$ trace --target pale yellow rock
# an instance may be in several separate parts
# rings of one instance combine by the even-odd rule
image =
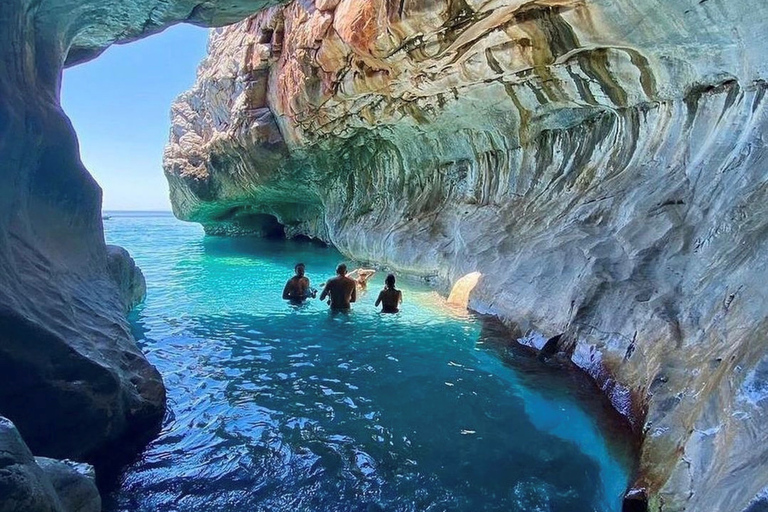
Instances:
[[[465,307],[469,306],[470,295],[478,283],[482,276],[482,274],[478,272],[472,272],[458,279],[454,284],[448,297],[447,302],[450,304]]]

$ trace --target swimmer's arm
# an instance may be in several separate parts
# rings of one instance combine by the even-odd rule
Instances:
[[[328,294],[329,291],[328,288],[329,285],[326,283],[320,296],[320,301],[323,301]]]
[[[375,307],[378,307],[382,301],[382,299],[383,291],[379,293],[378,297],[375,302]]]
[[[289,280],[286,284],[283,291],[282,295],[282,299],[285,300],[289,300],[290,298],[291,281]]]
[[[402,293],[402,291],[398,291],[398,303],[401,304],[402,304],[403,300]]]
[[[350,303],[356,302],[356,295],[357,297],[356,290],[357,289],[356,284],[352,289],[351,297],[350,299]]]

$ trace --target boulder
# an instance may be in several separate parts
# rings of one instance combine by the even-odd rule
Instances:
[[[95,473],[92,466],[67,460],[59,460],[36,456],[35,460],[51,483],[65,511],[70,512],[101,512],[101,498],[95,482]]]
[[[119,246],[111,245],[107,245],[107,255],[109,272],[111,277],[117,286],[124,306],[124,312],[128,312],[145,299],[146,295],[146,282],[143,274],[127,250]]]
[[[0,416],[0,512],[101,512],[101,499],[95,484],[95,473],[90,465],[39,457],[35,458],[10,420]]]

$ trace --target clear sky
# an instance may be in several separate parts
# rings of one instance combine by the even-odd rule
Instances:
[[[193,85],[197,66],[205,55],[208,30],[188,25],[177,25],[159,34],[125,45],[114,45],[95,60],[65,70],[61,96],[62,106],[72,121],[79,139],[82,160],[104,190],[103,210],[170,210],[168,186],[162,170],[162,156],[170,128],[170,106],[175,97]]]

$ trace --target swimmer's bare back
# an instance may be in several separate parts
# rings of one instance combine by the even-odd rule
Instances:
[[[375,303],[377,307],[381,304],[383,313],[395,313],[399,312],[398,306],[402,303],[402,293],[400,290],[386,288],[381,291]]]
[[[338,276],[331,279],[327,282],[319,300],[324,300],[326,296],[330,296],[331,301],[330,304],[332,310],[346,310],[351,308],[351,303],[356,301],[356,281],[345,276]]]

